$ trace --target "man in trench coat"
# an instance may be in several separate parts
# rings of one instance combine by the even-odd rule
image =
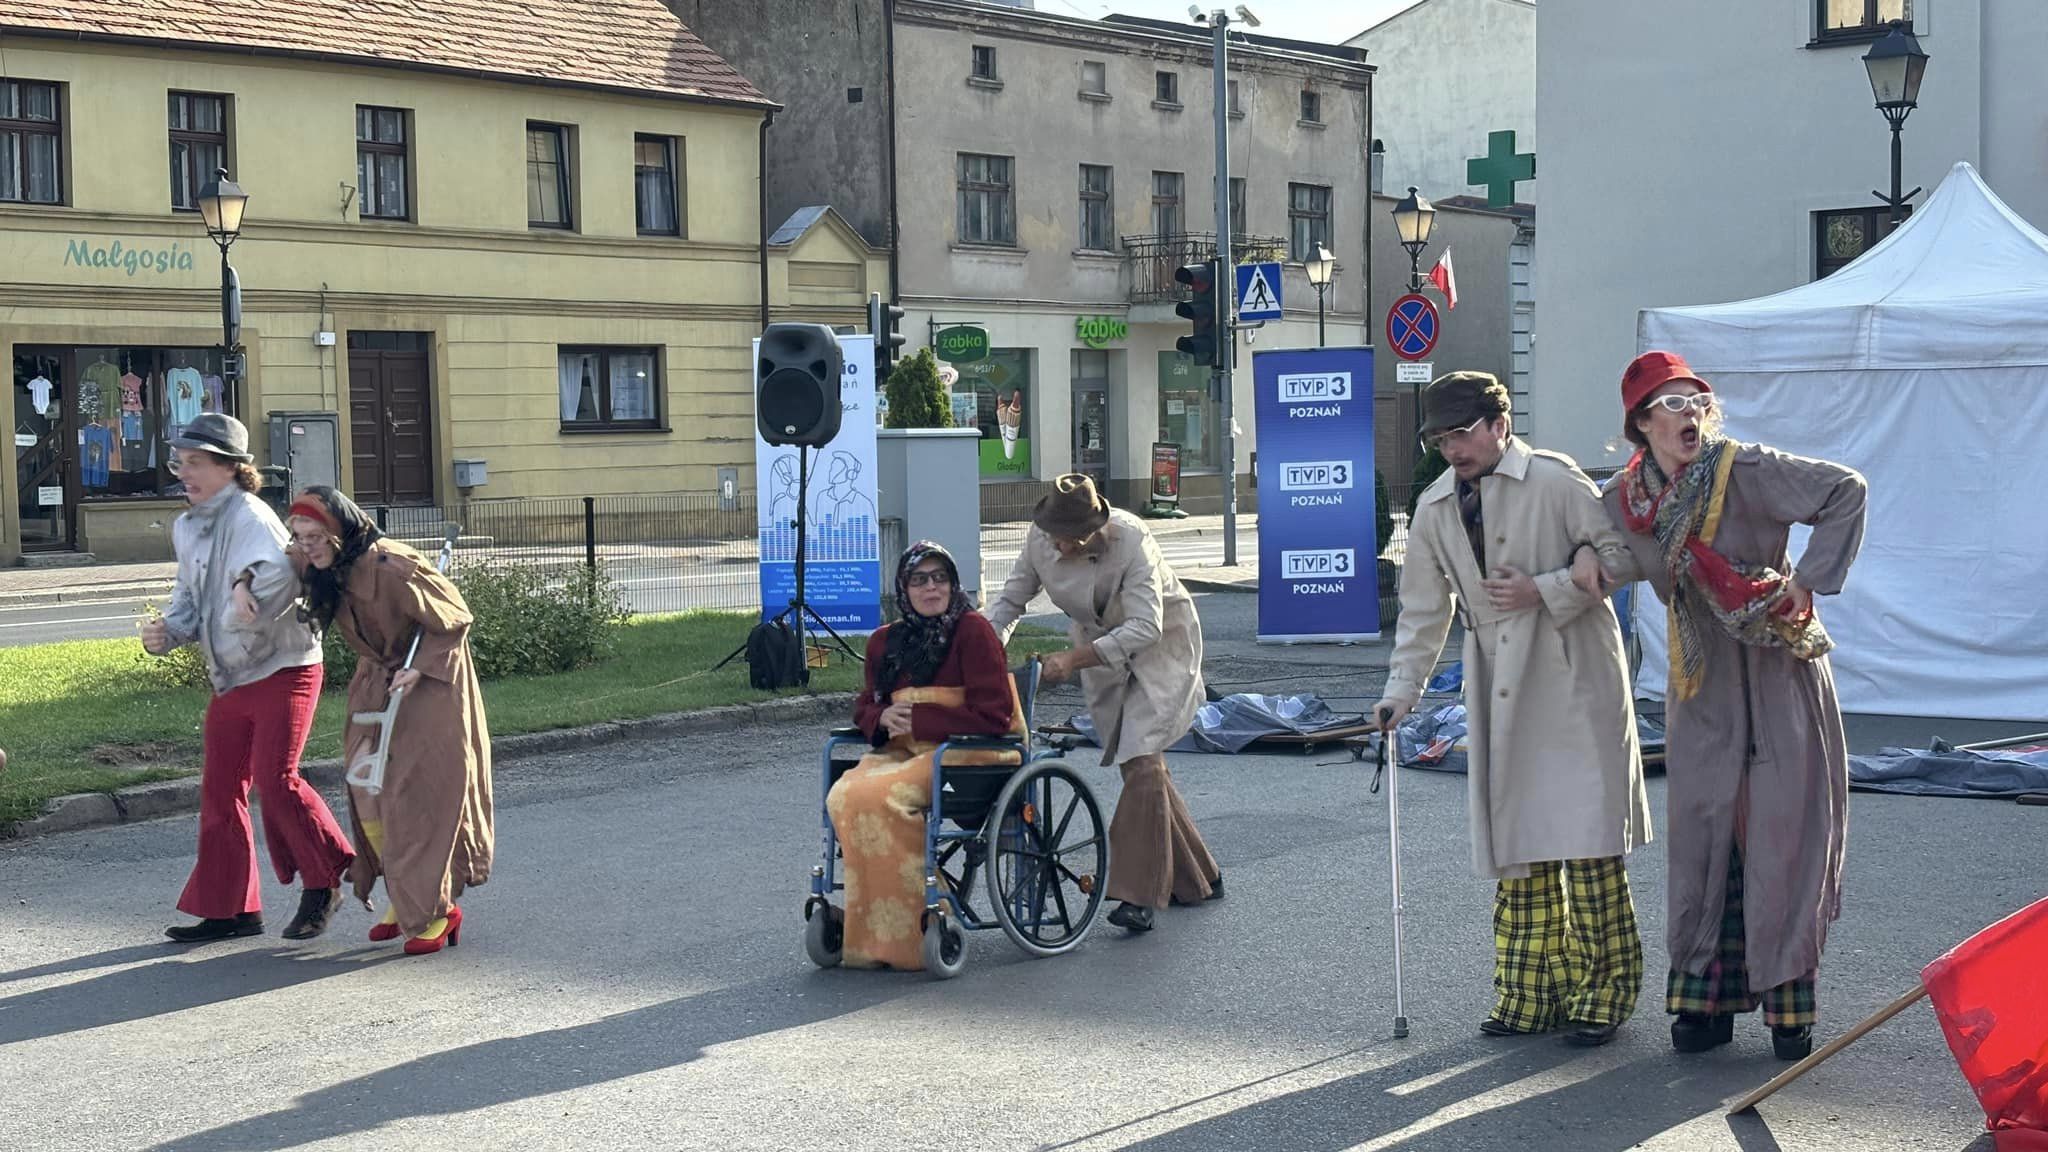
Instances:
[[[1566,1041],[1588,1047],[1606,1043],[1635,1009],[1644,962],[1622,857],[1649,838],[1649,815],[1619,626],[1609,602],[1574,585],[1569,567],[1581,548],[1617,549],[1622,545],[1590,480],[1566,457],[1533,449],[1510,433],[1508,393],[1492,374],[1459,371],[1436,380],[1425,392],[1424,447],[1437,447],[1452,466],[1416,500],[1400,582],[1400,612],[1389,680],[1375,713],[1389,732],[1416,705],[1455,618],[1463,625],[1470,831],[1475,871],[1499,882],[1495,903],[1496,1005],[1480,1030],[1496,1037],[1574,1026]]]
[[[1167,771],[1163,752],[1186,734],[1205,698],[1202,676],[1202,633],[1193,603],[1141,519],[1110,506],[1085,473],[1060,476],[1034,509],[1033,524],[1003,589],[986,614],[1005,641],[1041,588],[1069,619],[1070,650],[1043,658],[1043,675],[1050,684],[1079,675],[1105,764],[1118,764],[1124,784],[1109,831],[1112,863],[1105,895],[1120,903],[1108,920],[1135,933],[1151,930],[1155,911],[1172,903],[1193,904],[1223,896],[1221,872],[1210,855]]]

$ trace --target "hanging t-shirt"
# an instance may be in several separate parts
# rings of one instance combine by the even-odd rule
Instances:
[[[28,384],[33,405],[37,415],[49,417],[51,393],[54,386],[45,376],[37,375]]]
[[[81,371],[83,382],[78,399],[78,409],[81,417],[89,421],[106,418],[118,410],[121,392],[120,384],[122,373],[116,365],[105,360],[97,360]]]
[[[121,420],[122,440],[129,442],[139,442],[143,440],[143,420],[142,413],[138,411],[122,412]]]
[[[224,385],[221,377],[212,375],[204,376],[203,383],[205,398],[205,408],[207,412],[218,413],[223,412],[222,401]]]
[[[110,428],[93,423],[80,433],[81,449],[81,482],[85,488],[105,488],[109,485],[110,472],[114,464],[116,441]]]
[[[196,419],[201,413],[201,401],[203,385],[200,373],[195,369],[182,367],[170,369],[166,374],[165,383],[168,394],[170,415],[172,424],[181,428]]]
[[[120,376],[118,383],[121,394],[121,411],[126,412],[140,412],[143,408],[141,393],[145,381],[131,372]]]

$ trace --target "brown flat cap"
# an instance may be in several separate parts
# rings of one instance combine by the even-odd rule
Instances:
[[[1087,474],[1069,473],[1052,480],[1052,490],[1036,504],[1032,518],[1034,525],[1055,538],[1083,541],[1102,528],[1110,517],[1111,505],[1097,490],[1091,478]]]
[[[1421,430],[1423,435],[1466,427],[1480,420],[1505,415],[1510,411],[1509,392],[1491,372],[1460,371],[1443,375],[1428,385],[1423,394],[1425,417]]]

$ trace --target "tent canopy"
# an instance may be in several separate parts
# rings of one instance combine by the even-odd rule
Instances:
[[[2048,661],[2048,434],[2048,238],[2011,212],[1967,164],[1958,164],[1925,206],[1877,246],[1832,276],[1771,296],[1729,304],[1646,310],[1639,316],[1638,347],[1676,350],[1714,384],[1731,436],[1856,467],[1870,483],[1866,539],[1841,598],[1821,602],[1822,617],[1839,644],[1833,663],[1844,706],[1855,711],[1994,719],[2038,719],[2048,715],[2042,680]],[[1641,689],[1660,695],[1665,677],[1664,613],[1647,595],[1639,617],[1645,642]],[[1796,562],[1806,534],[1795,529],[1791,552]]]

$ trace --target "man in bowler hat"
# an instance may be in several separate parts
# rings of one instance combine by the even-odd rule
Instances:
[[[1141,519],[1111,507],[1085,473],[1058,477],[1034,509],[1033,522],[1013,570],[987,616],[1006,641],[1029,603],[1042,589],[1069,618],[1072,649],[1043,658],[1043,675],[1051,684],[1079,676],[1106,765],[1119,765],[1124,787],[1109,829],[1112,863],[1105,896],[1120,903],[1108,920],[1135,933],[1152,929],[1155,911],[1172,903],[1193,904],[1223,896],[1222,878],[1168,773],[1163,752],[1187,733],[1206,695],[1201,674],[1202,636],[1194,605]]]
[[[1497,1037],[1570,1027],[1565,1040],[1585,1047],[1605,1044],[1635,1009],[1644,964],[1623,858],[1649,837],[1649,815],[1618,622],[1608,601],[1575,585],[1570,567],[1582,550],[1615,554],[1625,547],[1589,478],[1564,456],[1533,449],[1511,433],[1508,392],[1490,373],[1456,372],[1437,379],[1425,392],[1422,448],[1439,450],[1451,466],[1415,502],[1400,582],[1400,614],[1388,681],[1375,715],[1389,733],[1417,703],[1455,619],[1463,626],[1470,835],[1475,871],[1495,880],[1496,1004],[1479,1029]]]

